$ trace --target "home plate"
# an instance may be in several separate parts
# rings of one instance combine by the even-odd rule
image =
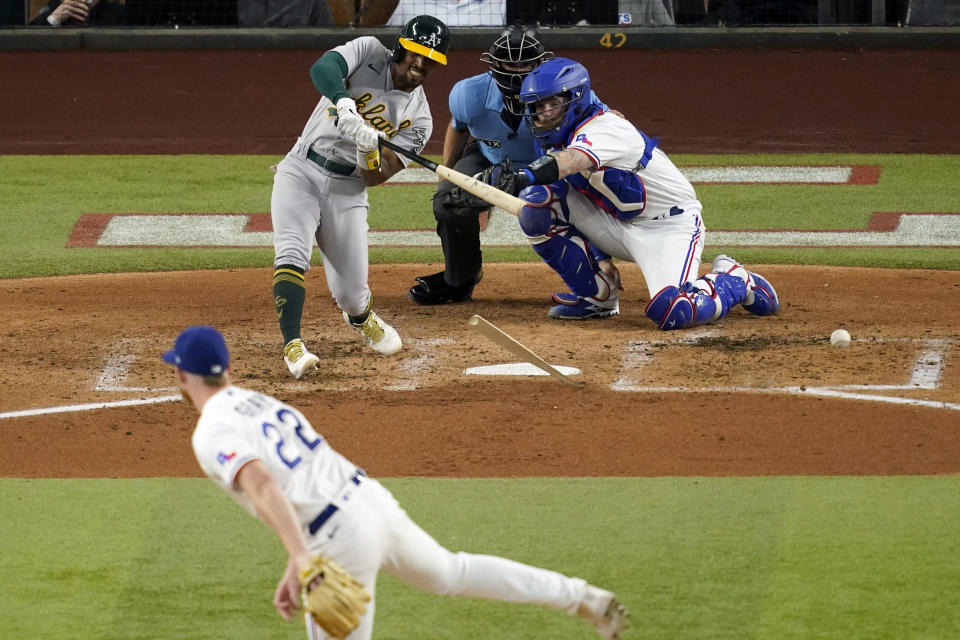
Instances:
[[[532,364],[525,362],[518,362],[516,363],[506,363],[502,364],[471,367],[464,370],[465,375],[536,376],[546,376],[550,374]],[[579,368],[557,365],[553,365],[558,371],[565,375],[576,375],[580,373]]]

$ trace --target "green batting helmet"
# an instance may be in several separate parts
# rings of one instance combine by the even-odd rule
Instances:
[[[407,22],[401,30],[396,44],[393,51],[393,61],[398,62],[403,59],[405,49],[445,65],[447,64],[446,54],[449,48],[450,40],[450,33],[448,28],[441,20],[429,15],[420,15]]]

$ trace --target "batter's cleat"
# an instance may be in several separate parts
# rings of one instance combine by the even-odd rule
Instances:
[[[307,350],[301,339],[293,339],[284,346],[284,360],[290,372],[295,378],[299,379],[305,374],[310,371],[315,371],[319,362],[319,358]]]
[[[712,271],[727,273],[739,277],[747,283],[747,296],[741,306],[749,312],[760,316],[775,315],[779,310],[779,298],[773,286],[761,275],[751,272],[728,256],[722,254],[713,259],[712,266]]]
[[[351,323],[349,315],[345,312],[343,314],[344,320],[361,334],[371,348],[384,355],[391,355],[400,351],[402,347],[402,342],[396,330],[377,316],[371,309],[366,319],[360,324]]]
[[[628,613],[626,609],[616,598],[613,593],[591,585],[587,585],[585,594],[577,609],[577,615],[591,623],[605,640],[618,640],[625,626]]]
[[[447,284],[444,277],[444,271],[432,275],[416,277],[417,283],[410,289],[408,295],[413,302],[422,305],[433,305],[466,301],[471,299],[474,285],[455,286]]]
[[[618,298],[613,296],[609,299],[602,302],[592,298],[583,298],[571,293],[560,292],[553,294],[552,298],[558,304],[549,310],[548,317],[563,320],[583,320],[597,318],[605,318],[619,315],[619,307]]]

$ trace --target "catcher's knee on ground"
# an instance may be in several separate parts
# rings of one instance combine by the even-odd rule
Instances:
[[[746,296],[746,284],[742,279],[728,274],[718,273],[710,273],[692,282],[684,283],[681,287],[669,286],[663,288],[651,298],[645,309],[645,315],[656,323],[661,330],[685,329],[694,326],[715,322],[725,316],[730,309],[744,300]]]

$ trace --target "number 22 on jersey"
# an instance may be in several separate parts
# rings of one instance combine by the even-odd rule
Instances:
[[[290,469],[294,469],[302,462],[303,458],[298,452],[301,445],[309,451],[316,449],[324,440],[307,425],[302,424],[294,412],[282,407],[276,413],[277,421],[286,428],[282,431],[280,427],[270,422],[263,422],[261,426],[263,436],[269,441],[274,443],[276,452],[280,460]],[[290,441],[284,439],[284,431],[289,431],[290,426],[295,437]]]

